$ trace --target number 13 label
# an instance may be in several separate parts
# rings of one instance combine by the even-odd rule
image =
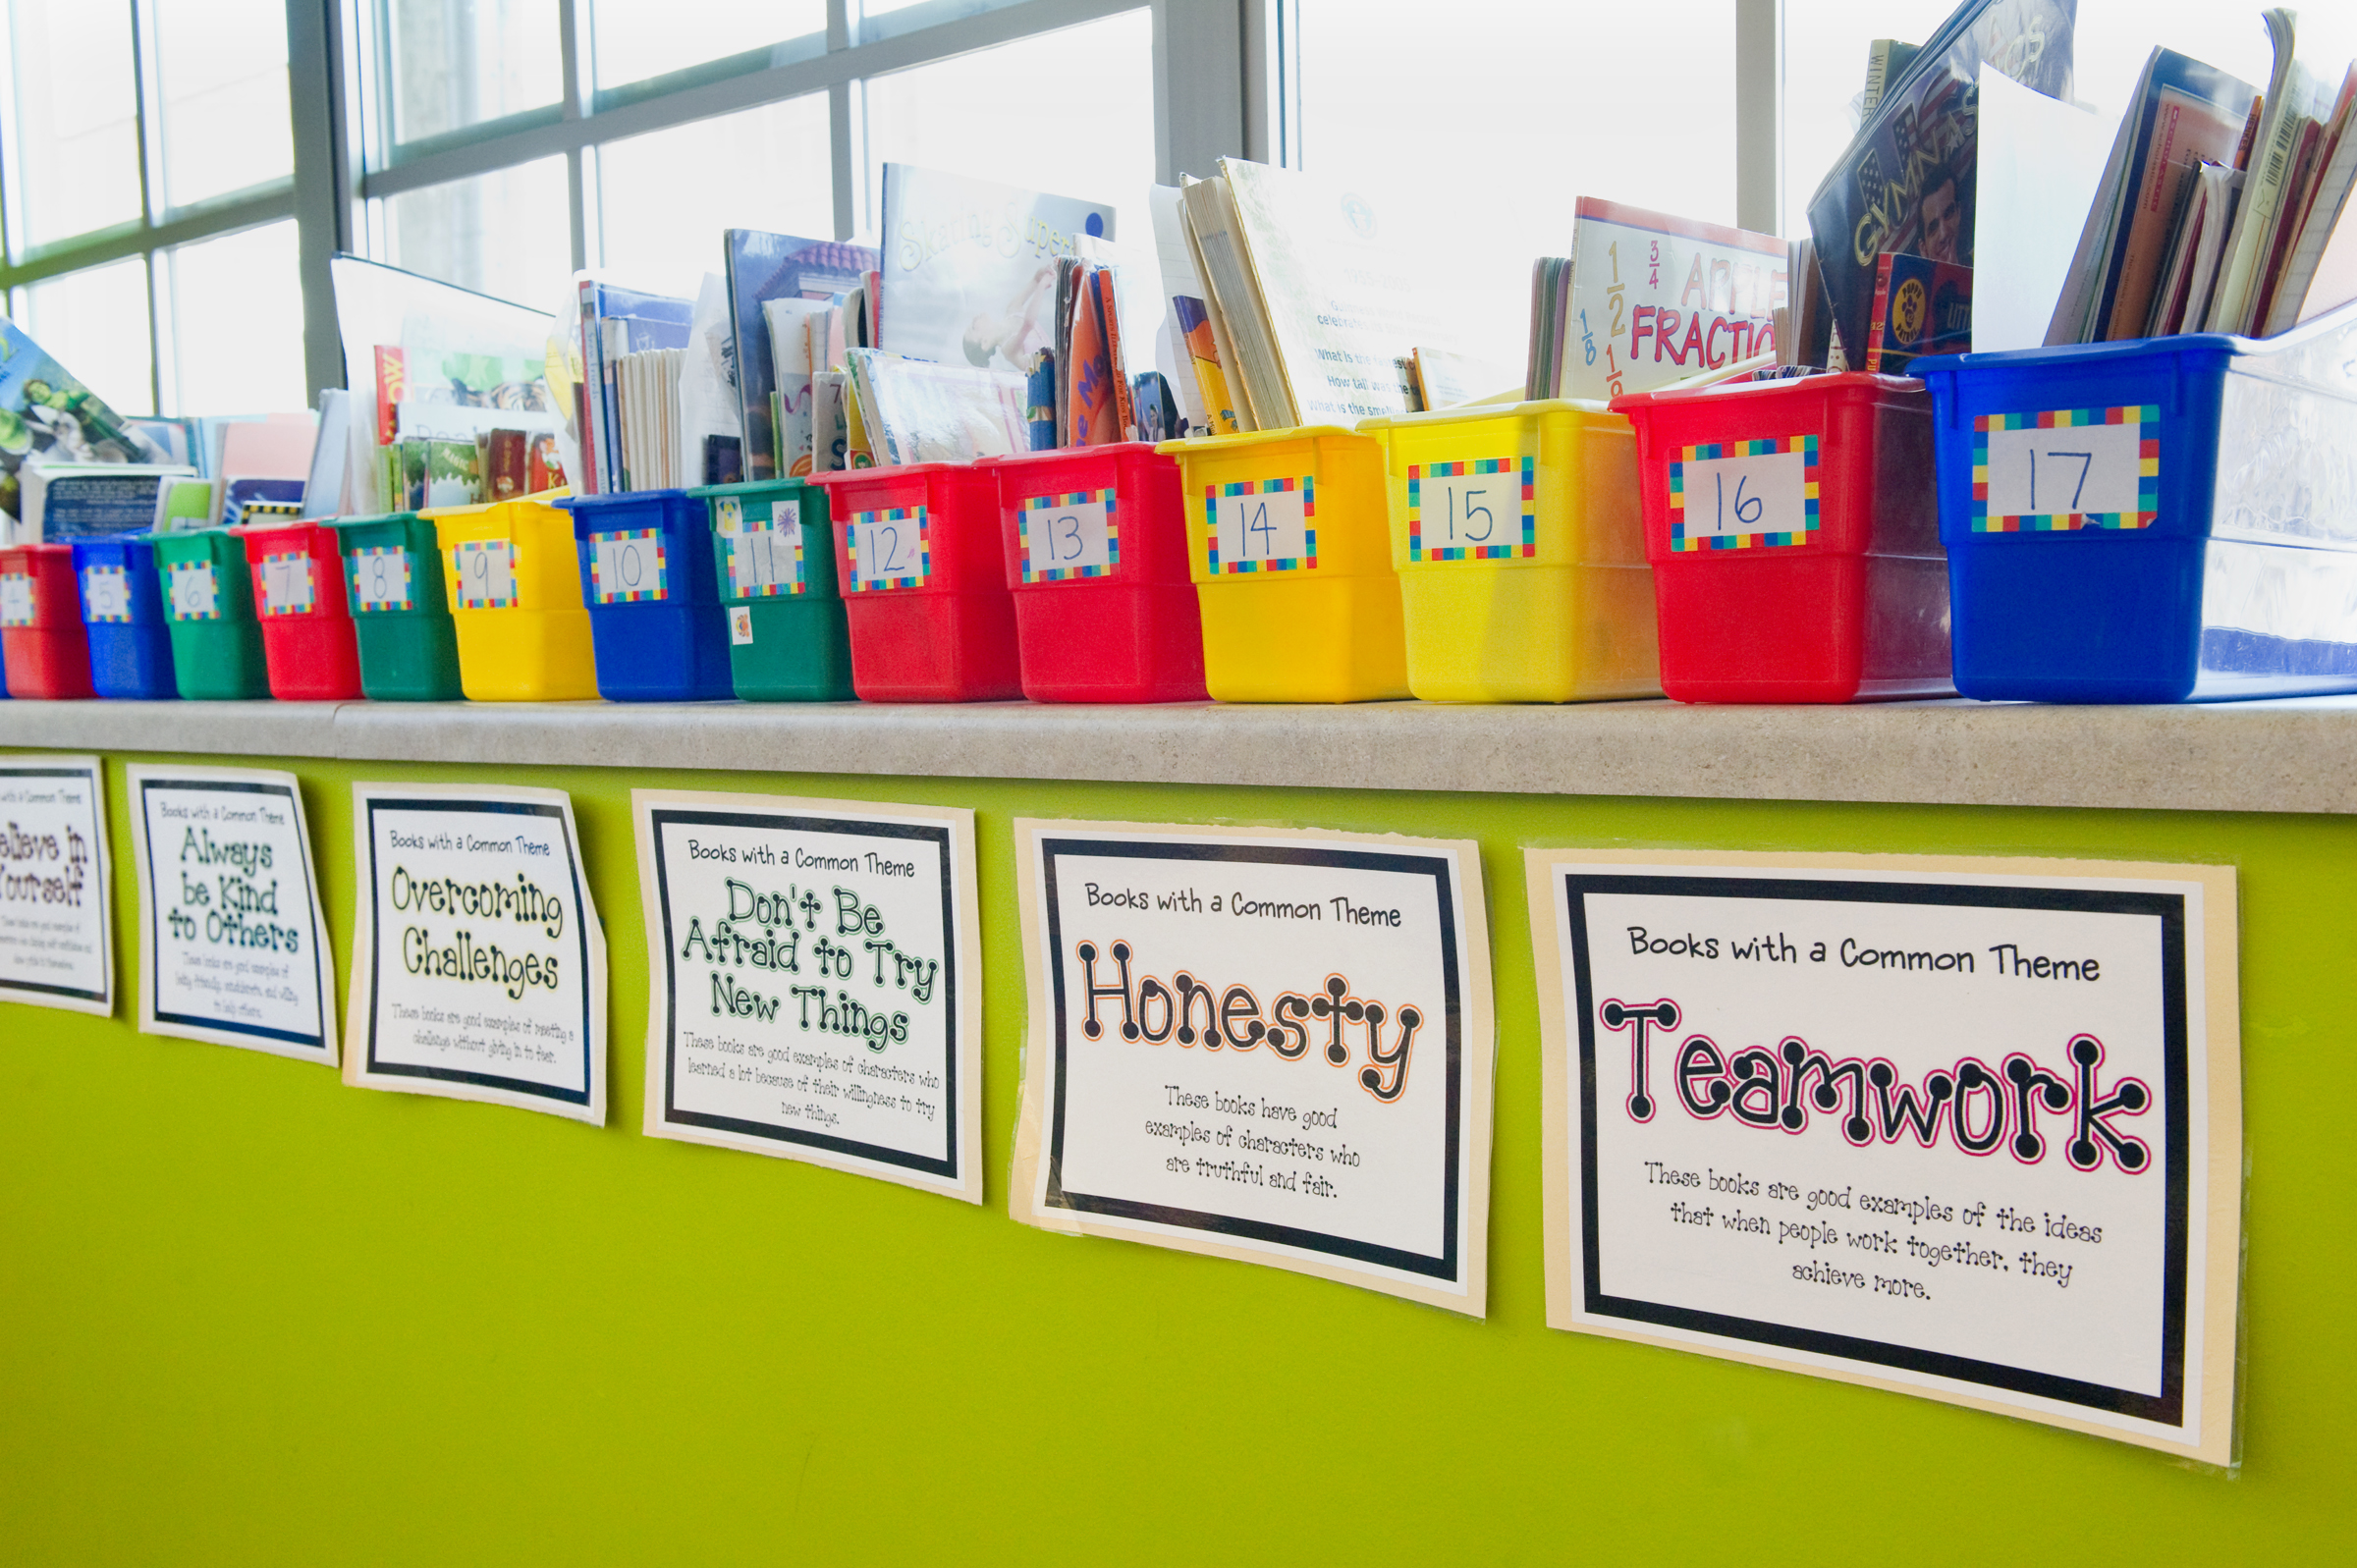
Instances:
[[[2158,516],[2160,409],[2157,405],[1981,415],[1975,420],[1972,529],[1977,532],[2060,532],[2093,529],[2134,530],[2149,527]]]
[[[1806,545],[1819,527],[1819,436],[1810,435],[1713,443],[1682,448],[1669,465],[1669,509],[1672,550],[1680,552]]]
[[[1023,582],[1030,583],[1106,576],[1119,565],[1117,491],[1105,490],[1024,498],[1019,504],[1018,519],[1022,549]]]
[[[1207,566],[1210,575],[1262,571],[1314,570],[1318,567],[1313,476],[1287,477],[1209,486],[1204,495],[1209,537]]]
[[[922,506],[856,513],[847,524],[846,533],[850,563],[852,591],[922,587],[929,573],[929,532],[926,509]]]

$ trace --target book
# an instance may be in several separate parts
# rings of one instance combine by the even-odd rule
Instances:
[[[748,446],[755,452],[761,477],[801,476],[811,473],[811,377],[816,369],[827,368],[814,360],[812,320],[819,317],[818,336],[822,346],[828,333],[824,318],[840,307],[831,296],[823,300],[782,296],[765,300],[761,304],[770,369],[764,400],[774,410],[758,424],[746,424]],[[740,374],[744,360],[740,350]]]
[[[2051,345],[2141,337],[2151,317],[2153,297],[2169,262],[2169,241],[2181,210],[2180,195],[2193,185],[2199,165],[2231,157],[2249,115],[2255,89],[2239,79],[2165,48],[2155,48],[2146,60],[2122,117],[2044,342]]]
[[[1567,295],[1562,307],[1556,374],[1545,395],[1596,401],[1652,389],[1774,349],[1774,312],[1788,302],[1789,246],[1779,238],[1672,216],[1589,196],[1574,202],[1573,247],[1560,280]]]
[[[12,520],[22,516],[20,472],[26,460],[35,458],[78,463],[156,462],[163,454],[121,415],[75,377],[10,319],[0,315],[0,508]]]
[[[1212,434],[1234,434],[1239,428],[1232,394],[1220,359],[1207,303],[1195,297],[1176,296],[1172,301],[1181,336],[1181,347],[1199,396],[1199,405],[1205,411],[1203,429]]]
[[[848,352],[847,367],[857,390],[858,407],[877,465],[967,460],[1030,451],[1024,378],[1013,373],[918,360],[877,350],[853,349]]]
[[[2167,268],[2155,294],[2145,324],[2145,337],[2181,333],[2188,319],[2201,320],[2207,313],[2209,280],[2213,278],[2237,174],[2220,163],[2203,162],[2196,167],[2184,192],[2183,209],[2172,228]]]
[[[1115,209],[1108,204],[1040,192],[900,163],[884,164],[881,275],[864,291],[869,344],[903,356],[1019,375],[1027,371],[1039,349],[1052,346],[1057,258],[1072,254],[1074,239],[1085,234],[1110,239],[1115,235]]]
[[[1972,266],[1974,191],[1977,181],[1977,102],[1983,65],[2047,97],[2067,100],[2071,94],[2076,0],[1965,0],[1887,88],[1872,115],[1812,195],[1807,211],[1831,316],[1829,335],[1854,356],[1868,340],[1879,255],[1891,250]]]
[[[1871,117],[1879,105],[1888,86],[1903,75],[1919,50],[1916,45],[1890,38],[1878,38],[1870,41],[1868,72],[1860,102],[1860,118]]]
[[[2254,317],[2275,237],[2307,123],[2330,112],[2330,102],[2315,73],[2298,57],[2296,13],[2278,6],[2263,13],[2274,49],[2274,66],[2245,181],[2226,241],[2206,331],[2245,333],[2255,329]]]
[[[1868,372],[1902,375],[1915,357],[1968,351],[1971,345],[1971,268],[1899,253],[1887,253],[1878,261],[1878,288],[1863,366]]]
[[[1489,398],[1511,388],[1511,371],[1475,357],[1446,350],[1419,348],[1411,352],[1417,397],[1424,409],[1448,408]]]
[[[731,312],[731,357],[741,420],[742,460],[749,479],[768,479],[795,469],[778,467],[782,455],[807,457],[809,357],[805,341],[795,370],[784,367],[768,305],[784,301],[823,307],[838,296],[864,287],[864,276],[880,266],[880,254],[874,247],[732,228],[725,234],[726,281]],[[798,419],[799,439],[781,439],[770,426],[771,395],[782,373],[803,377],[784,403],[788,417]]]
[[[585,385],[589,406],[584,433],[584,463],[593,464],[583,476],[590,494],[618,493],[628,488],[619,405],[620,362],[626,355],[657,349],[682,349],[686,346],[693,306],[687,299],[628,289],[585,275],[579,280]]]
[[[2357,253],[2357,232],[2335,238],[2344,225],[2352,186],[2357,184],[2357,65],[2346,74],[2312,186],[2306,195],[2296,238],[2263,324],[2263,335],[2273,336],[2357,296],[2357,288],[2340,293],[2326,266],[2330,248],[2343,245]],[[2324,282],[2323,297],[2316,297],[2319,281]]]
[[[175,480],[194,477],[194,468],[185,464],[63,462],[42,457],[27,460],[20,472],[24,506],[23,528],[27,540],[56,541],[145,529],[151,524],[163,488]]]

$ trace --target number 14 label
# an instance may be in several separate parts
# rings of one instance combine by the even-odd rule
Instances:
[[[1212,487],[1206,491],[1206,510],[1210,532],[1208,566],[1212,574],[1317,568],[1314,477],[1302,476],[1240,482]]]

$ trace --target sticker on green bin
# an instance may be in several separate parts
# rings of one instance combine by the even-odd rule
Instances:
[[[790,499],[767,504],[768,516],[747,518],[740,497],[720,497],[715,501],[715,531],[722,544],[730,593],[735,597],[749,598],[799,595],[806,592],[798,501]]]

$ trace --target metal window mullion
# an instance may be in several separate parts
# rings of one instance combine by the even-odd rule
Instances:
[[[561,69],[563,83],[561,109],[563,122],[570,125],[584,120],[590,102],[593,38],[584,40],[581,25],[581,0],[560,0],[559,13]],[[577,272],[589,266],[590,203],[594,194],[586,161],[593,155],[578,143],[566,148],[570,247],[573,269]],[[602,256],[602,207],[600,251]]]
[[[1735,126],[1736,226],[1766,234],[1782,233],[1784,46],[1783,0],[1735,0]]]
[[[162,390],[172,317],[162,302],[163,280],[171,275],[168,257],[160,271],[155,246],[161,182],[155,166],[162,160],[160,113],[155,112],[160,86],[148,26],[148,7],[140,0],[125,0],[130,9],[135,97],[135,131],[139,188],[139,229],[132,253],[142,254],[150,347],[151,407],[158,416],[166,412]]]

